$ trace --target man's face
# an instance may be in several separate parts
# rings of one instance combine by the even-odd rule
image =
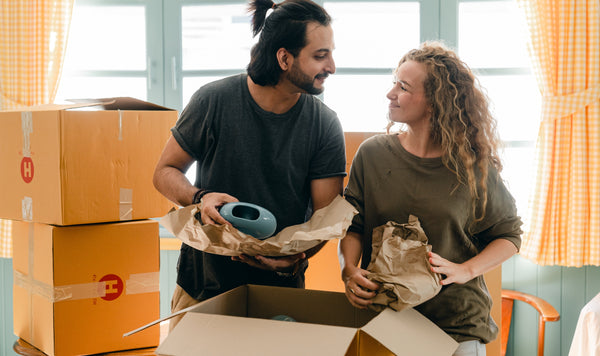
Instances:
[[[325,78],[330,74],[335,73],[335,64],[332,56],[332,52],[334,48],[333,36],[333,32],[330,26],[325,26],[315,23],[311,23],[307,25],[307,44],[295,58],[286,76],[290,82],[304,92],[311,94],[319,94],[323,92]]]

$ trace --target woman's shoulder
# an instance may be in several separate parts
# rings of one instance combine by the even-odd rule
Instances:
[[[379,149],[383,146],[389,146],[393,141],[397,139],[397,134],[392,134],[380,133],[369,137],[364,140],[359,146],[359,150],[374,150]]]

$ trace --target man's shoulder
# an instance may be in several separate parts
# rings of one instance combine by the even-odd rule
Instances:
[[[337,113],[320,99],[314,95],[308,94],[302,94],[305,98],[305,105],[312,107],[316,111],[328,117],[337,117]]]
[[[245,77],[245,74],[238,74],[218,79],[213,81],[206,84],[200,88],[200,91],[207,93],[227,93],[235,90],[239,88]]]

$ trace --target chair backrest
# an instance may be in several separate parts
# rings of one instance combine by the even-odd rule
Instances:
[[[517,291],[502,289],[502,313],[501,336],[501,355],[506,356],[506,349],[508,341],[514,300],[518,300],[527,303],[536,309],[539,313],[538,324],[538,339],[537,356],[543,356],[544,352],[545,323],[557,321],[560,319],[560,315],[554,307],[546,301],[541,298],[525,293]]]

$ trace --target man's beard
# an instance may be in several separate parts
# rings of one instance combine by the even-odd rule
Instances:
[[[324,88],[315,88],[314,83],[315,79],[329,76],[327,73],[317,75],[314,79],[304,73],[297,65],[293,65],[289,73],[288,71],[287,77],[290,82],[299,88],[307,93],[314,95],[321,94],[324,90]]]

